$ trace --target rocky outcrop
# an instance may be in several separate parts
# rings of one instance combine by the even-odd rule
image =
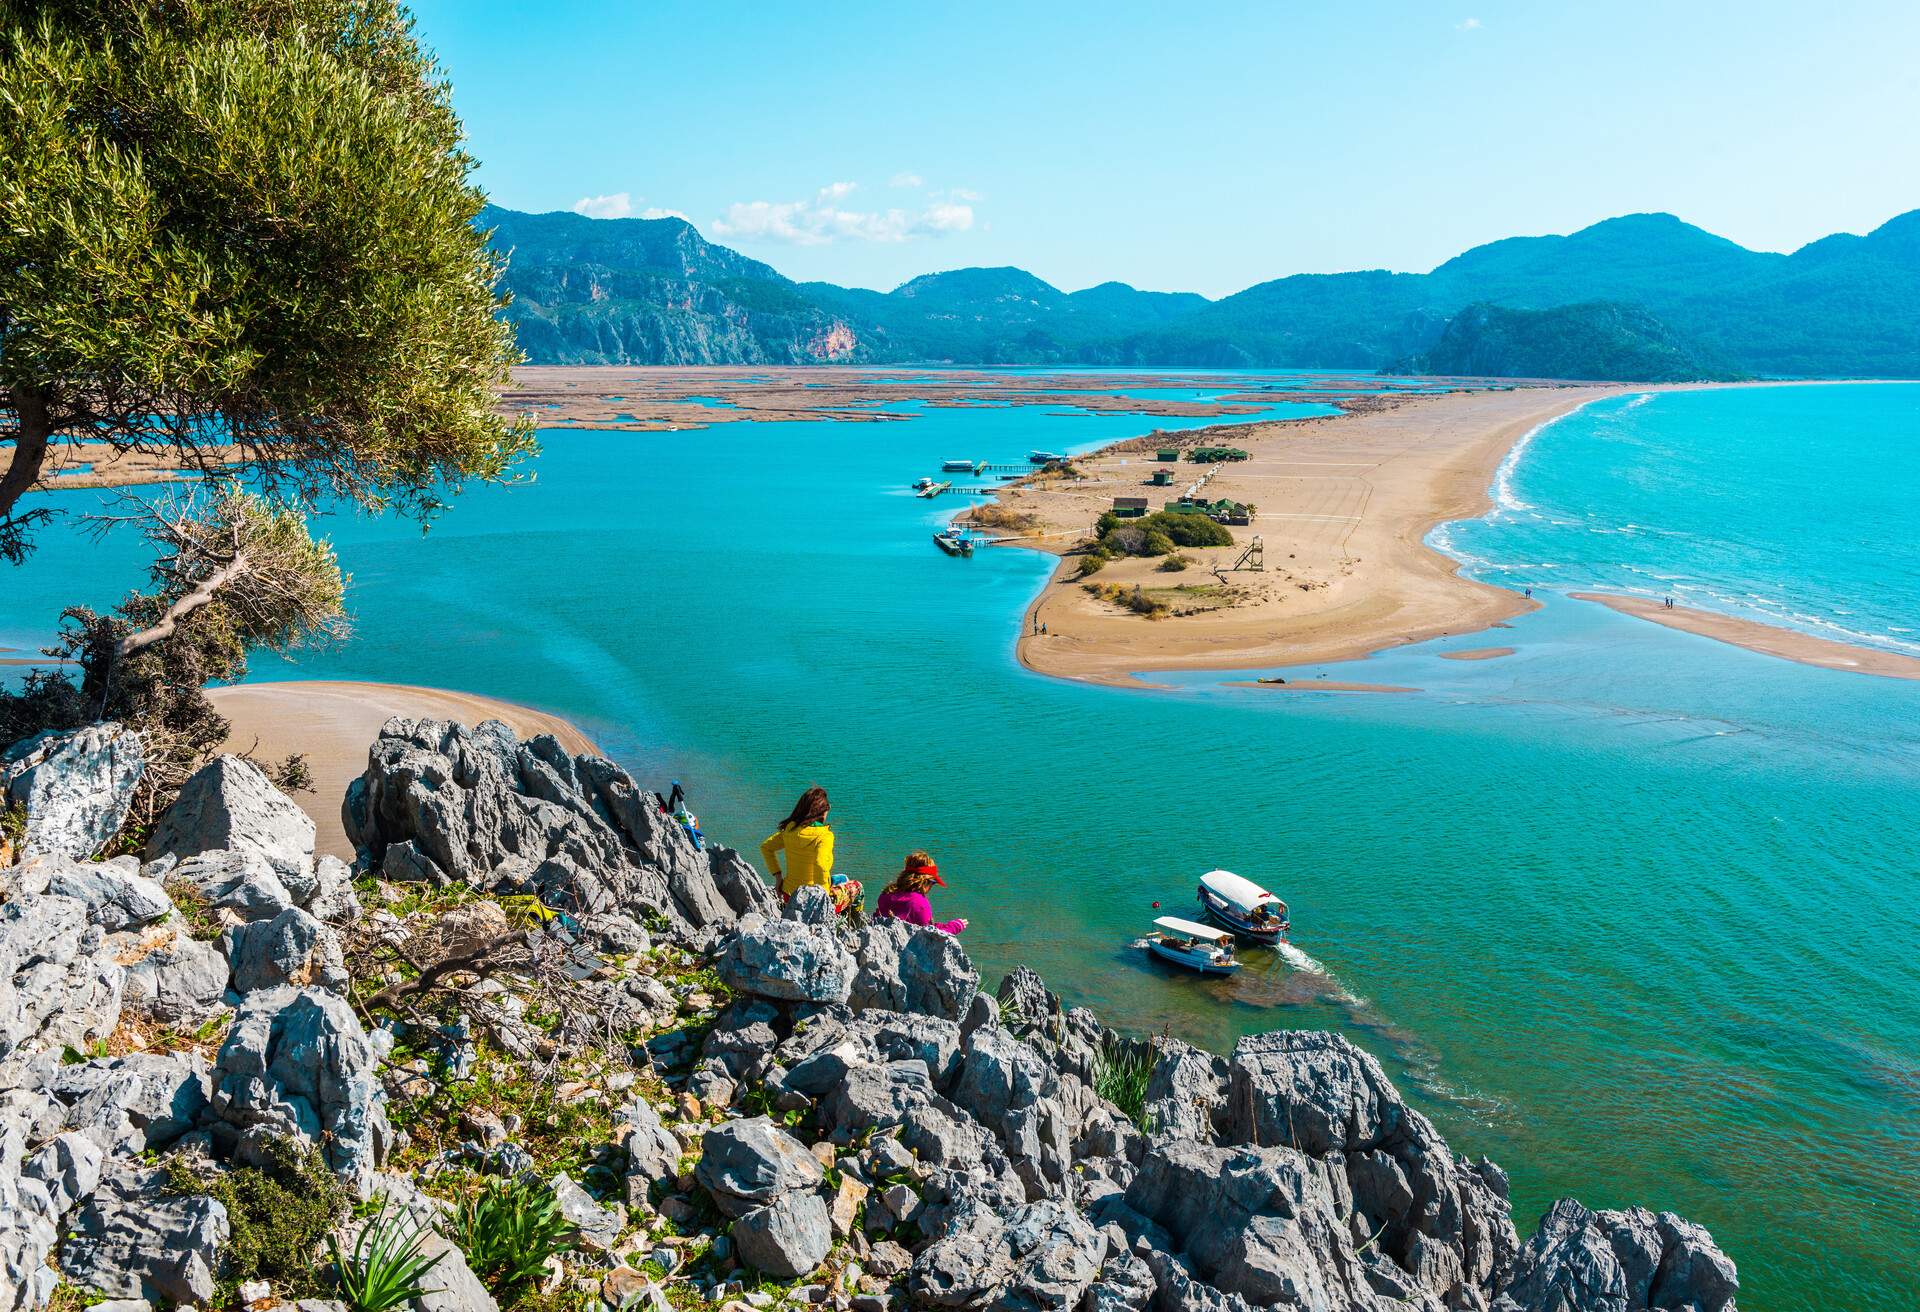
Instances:
[[[1172,1039],[1129,1040],[1019,968],[990,996],[954,937],[891,922],[852,927],[818,894],[775,901],[737,855],[701,849],[614,765],[504,731],[400,720],[387,724],[347,805],[363,878],[322,857],[262,776],[229,760],[209,766],[149,864],[44,853],[0,874],[0,1312],[42,1307],[62,1279],[117,1300],[208,1305],[243,1232],[213,1196],[170,1187],[164,1159],[180,1153],[199,1176],[285,1162],[283,1139],[310,1148],[350,1191],[420,1223],[436,1267],[412,1312],[498,1312],[492,1292],[451,1239],[446,1206],[389,1163],[388,1100],[411,1100],[417,1169],[511,1176],[550,1201],[570,1229],[541,1284],[594,1291],[607,1309],[671,1307],[663,1279],[683,1280],[724,1311],[759,1306],[747,1281],[795,1281],[834,1312],[890,1312],[902,1302],[962,1312],[1733,1312],[1737,1274],[1706,1232],[1674,1215],[1557,1204],[1523,1245],[1498,1167],[1456,1156],[1369,1055],[1338,1035],[1288,1031],[1246,1038],[1224,1059]],[[1124,1058],[1151,1064],[1138,1124],[1100,1095],[1103,1069]],[[516,1112],[487,1104],[523,1080],[541,1089]]]
[[[69,731],[48,731],[15,743],[0,753],[0,810],[18,807],[25,812],[26,824],[17,858],[48,854],[84,859],[106,844],[123,825],[147,765],[139,736],[115,723],[100,723]]]
[[[330,1168],[363,1197],[370,1192],[378,1165],[385,1157],[389,1136],[374,1049],[349,1005],[339,996],[318,989],[284,986],[250,994],[239,1009],[213,1069],[212,1111],[236,1139],[233,1154],[237,1161],[271,1164],[268,1147],[274,1138],[290,1137],[320,1148]]]
[[[550,735],[519,742],[508,727],[494,720],[471,730],[445,721],[394,718],[383,727],[369,754],[368,770],[349,789],[343,813],[347,833],[369,868],[387,870],[390,856],[414,878],[430,882],[456,881],[487,890],[534,893],[549,904],[581,915],[620,914],[636,920],[662,916],[691,941],[704,942],[744,913],[775,914],[773,894],[736,852],[714,844],[699,849],[655,800],[612,762],[589,754],[570,755]]]
[[[290,799],[278,791],[257,766],[237,756],[222,755],[192,775],[153,832],[145,850],[149,859],[166,856],[185,857],[216,850],[258,854],[288,886],[291,902],[303,901],[312,875],[316,829],[312,820]]]

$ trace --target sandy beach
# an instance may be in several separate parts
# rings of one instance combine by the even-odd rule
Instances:
[[[1920,680],[1920,658],[1816,637],[1786,628],[1712,612],[1677,606],[1669,608],[1657,599],[1626,594],[1581,592],[1570,594],[1574,599],[1602,604],[1618,612],[1761,653],[1817,667],[1905,680]]]
[[[1075,577],[1077,558],[1068,557],[1030,609],[1018,651],[1023,664],[1042,673],[1097,682],[1128,682],[1135,670],[1282,667],[1359,658],[1378,650],[1457,633],[1476,632],[1535,607],[1515,593],[1459,577],[1458,564],[1423,544],[1435,524],[1484,513],[1494,472],[1509,449],[1538,426],[1594,399],[1647,389],[1621,386],[1563,386],[1419,396],[1368,412],[1180,435],[1181,447],[1218,440],[1250,451],[1248,461],[1213,466],[1156,461],[1154,438],[1124,442],[1075,463],[1085,479],[1024,483],[1001,495],[1005,514],[1033,516],[1022,544],[1061,553],[1071,550],[1116,496],[1146,496],[1155,509],[1212,469],[1203,495],[1250,503],[1258,509],[1250,525],[1234,528],[1234,546],[1186,551],[1194,565],[1178,575],[1160,572],[1157,559],[1117,559],[1100,571],[1098,582],[1142,589],[1192,613],[1148,620],[1088,594]],[[1255,535],[1263,541],[1265,571],[1230,570]],[[1152,471],[1175,468],[1173,486],[1148,487]]]
[[[382,724],[393,715],[451,719],[472,725],[488,719],[502,720],[523,737],[550,732],[572,752],[599,752],[598,747],[567,721],[517,704],[465,693],[430,688],[355,681],[252,683],[208,690],[208,697],[233,726],[224,750],[247,750],[263,759],[280,759],[295,751],[306,754],[316,787],[294,799],[315,819],[317,851],[351,861],[354,853],[344,834],[340,811],[347,784],[365,770],[368,750]]]

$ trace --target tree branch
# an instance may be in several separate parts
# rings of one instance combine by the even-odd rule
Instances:
[[[0,557],[18,563],[26,554],[24,529],[44,514],[40,511],[17,517],[12,513],[20,498],[40,481],[45,463],[52,424],[46,397],[35,389],[15,387],[10,398],[17,422],[11,459],[4,475],[0,475]]]
[[[416,978],[387,986],[364,1000],[363,1007],[369,1012],[376,1007],[396,1008],[401,999],[431,990],[447,975],[464,970],[474,970],[493,954],[507,948],[528,946],[531,931],[521,930],[492,938],[465,952],[446,956],[428,965]]]
[[[165,640],[174,634],[180,622],[190,614],[213,601],[220,588],[246,574],[252,567],[248,554],[243,550],[237,552],[227,564],[206,578],[171,605],[154,625],[121,638],[115,645],[115,660],[120,661],[154,644]]]

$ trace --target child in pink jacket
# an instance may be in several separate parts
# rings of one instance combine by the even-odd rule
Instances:
[[[959,934],[966,926],[967,920],[959,919],[937,923],[933,922],[928,890],[935,884],[946,887],[935,864],[925,851],[915,851],[907,857],[902,871],[879,895],[875,910],[875,917],[896,919],[917,926],[930,926],[949,934]]]

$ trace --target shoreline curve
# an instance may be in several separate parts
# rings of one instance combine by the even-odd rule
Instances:
[[[1669,608],[1657,599],[1622,593],[1585,591],[1566,594],[1574,600],[1600,604],[1619,613],[1765,655],[1819,668],[1905,680],[1920,680],[1920,658],[1816,636],[1785,627],[1701,609],[1678,606]]]

